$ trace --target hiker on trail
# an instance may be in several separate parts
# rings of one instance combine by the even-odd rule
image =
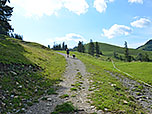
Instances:
[[[67,47],[66,51],[68,59],[69,57],[69,49]]]

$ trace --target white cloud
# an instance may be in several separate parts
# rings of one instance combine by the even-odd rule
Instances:
[[[64,42],[69,46],[67,47],[72,48],[77,45],[79,41],[81,41],[86,42],[87,40],[82,36],[78,34],[73,33],[69,33],[69,34],[64,35],[66,36],[53,38],[48,39],[48,42],[52,43],[51,44],[52,46],[54,42],[57,44],[59,44]]]
[[[66,34],[66,35],[62,37],[58,37],[49,39],[50,42],[57,42],[58,43],[63,42],[74,41],[75,42],[84,41],[85,43],[86,39],[84,37],[78,34],[72,33],[68,33],[70,34]]]
[[[124,25],[120,25],[114,24],[109,30],[105,29],[103,29],[104,34],[102,35],[109,38],[111,38],[122,35],[129,35],[132,31],[133,30],[129,27]]]
[[[95,7],[97,11],[101,13],[106,11],[107,7],[107,3],[112,2],[114,2],[114,0],[95,0],[94,3],[94,9]]]
[[[12,0],[11,2],[12,4],[21,8],[25,11],[25,15],[28,16],[36,16],[40,17],[44,15],[48,15],[49,16],[54,14],[56,15],[58,11],[62,9],[63,8],[67,8],[68,10],[73,12],[79,15],[82,14],[86,13],[89,6],[88,5],[86,1],[84,0]]]
[[[138,3],[143,4],[143,0],[128,0],[128,2],[133,3]]]
[[[143,28],[148,26],[152,23],[151,22],[149,19],[144,18],[140,18],[140,19],[135,21],[131,23],[131,26],[139,28]]]
[[[63,37],[56,37],[55,40],[58,41],[73,41],[77,42],[82,41],[87,41],[83,38],[84,37],[78,34],[72,33],[68,33],[70,34],[67,34]]]
[[[68,9],[68,10],[73,12],[79,15],[82,14],[86,13],[88,8],[89,8],[89,6],[85,0],[64,0],[64,7]]]

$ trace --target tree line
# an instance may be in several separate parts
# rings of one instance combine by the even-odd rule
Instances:
[[[66,50],[68,48],[67,43],[66,45],[64,41],[62,44],[56,44],[55,41],[52,49],[55,50]],[[50,48],[50,45],[48,45],[48,48]]]
[[[123,55],[119,55],[116,51],[115,53],[115,50],[113,54],[114,58],[121,60],[122,61],[130,62],[133,61],[150,62],[151,61],[147,53],[146,52],[144,53],[138,53],[136,57],[135,57],[131,55],[130,55],[127,43],[125,40],[124,48],[124,55],[122,54]],[[99,57],[100,55],[104,55],[103,54],[99,46],[99,43],[97,42],[93,42],[91,38],[89,45],[88,43],[88,54],[92,55],[93,56]],[[84,50],[86,50],[84,45],[83,42],[79,41],[78,46],[74,48],[74,50],[77,49],[76,51],[83,53],[87,52]]]
[[[101,53],[100,48],[98,42],[94,42],[96,43],[94,44],[91,38],[89,45],[88,43],[88,54],[92,55],[93,57],[94,55],[98,57],[100,56],[98,55],[102,55],[102,51]],[[84,41],[79,41],[78,46],[73,49],[79,52],[84,53],[85,53],[85,49],[86,50],[84,45],[83,42]]]
[[[23,36],[15,33],[13,33],[14,31],[14,27],[13,29],[9,22],[12,21],[10,19],[12,15],[13,11],[13,7],[8,6],[7,2],[8,3],[10,3],[10,0],[0,0],[0,34],[7,35],[13,38],[20,39],[18,40],[23,40]]]
[[[137,54],[137,56],[136,57],[132,56],[129,54],[129,50],[127,44],[126,40],[124,46],[125,46],[124,49],[124,59],[121,54],[120,56],[119,54],[115,52],[112,54],[115,56],[113,57],[122,61],[128,61],[126,62],[137,61],[146,62],[150,62],[151,61],[147,53],[145,52],[146,53],[141,53],[141,52]]]

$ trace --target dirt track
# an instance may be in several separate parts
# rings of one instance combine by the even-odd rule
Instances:
[[[58,85],[57,86],[58,90],[57,91],[58,94],[54,95],[42,96],[48,99],[45,101],[40,99],[38,103],[29,108],[26,112],[26,114],[49,114],[53,111],[56,106],[57,105],[61,104],[64,102],[71,101],[74,105],[74,106],[78,108],[79,111],[75,113],[78,114],[84,114],[96,112],[100,114],[103,112],[99,111],[96,111],[94,106],[90,106],[89,102],[87,101],[92,102],[87,99],[87,98],[90,93],[88,90],[89,86],[88,74],[86,73],[86,69],[84,64],[81,61],[76,58],[72,58],[72,57],[67,58],[65,54],[59,53],[60,54],[66,57],[67,63],[66,71],[63,77],[63,81]],[[64,99],[59,97],[65,94],[66,94],[70,96]],[[79,85],[77,88],[74,86],[72,86],[78,83]],[[73,91],[72,91],[71,88],[75,88],[78,89]]]

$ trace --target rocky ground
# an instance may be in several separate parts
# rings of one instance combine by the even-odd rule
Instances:
[[[126,91],[130,93],[133,97],[135,101],[136,101],[143,107],[149,111],[149,113],[151,113],[152,114],[152,88],[147,85],[146,85],[142,83],[140,83],[127,77],[117,73],[109,72],[111,71],[105,71],[111,74],[111,76],[115,77],[116,78],[127,88]]]
[[[57,90],[56,93],[58,94],[43,96],[40,100],[39,98],[39,103],[35,104],[26,111],[26,114],[49,114],[54,111],[54,108],[58,105],[68,101],[71,101],[73,104],[78,110],[76,113],[77,114],[85,114],[92,113],[97,112],[95,113],[101,114],[102,112],[101,110],[97,111],[94,106],[92,106],[87,102],[92,102],[88,99],[87,98],[90,93],[90,91],[88,91],[89,85],[88,75],[85,68],[84,64],[79,60],[77,58],[73,58],[71,57],[67,58],[65,54],[59,53],[60,54],[66,57],[67,63],[68,63],[67,66],[66,71],[64,75],[63,80],[60,84],[56,86]],[[45,98],[45,100],[42,99]]]

